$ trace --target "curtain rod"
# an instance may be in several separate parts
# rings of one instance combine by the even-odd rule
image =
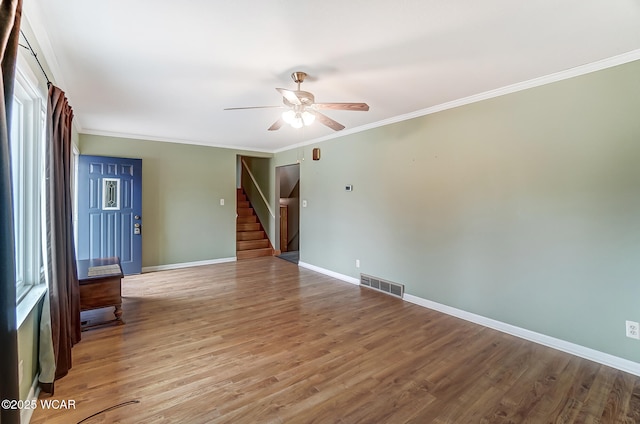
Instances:
[[[51,85],[52,84],[47,75],[42,65],[39,60],[37,55],[33,49],[27,38],[22,30],[20,30],[20,33],[26,42],[27,46],[20,44],[19,45],[24,48],[28,49],[35,59],[45,77],[47,82],[47,86]]]

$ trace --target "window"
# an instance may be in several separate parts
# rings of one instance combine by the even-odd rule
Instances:
[[[120,210],[120,180],[112,178],[102,178],[103,188],[103,199],[102,210]]]
[[[14,220],[17,299],[19,303],[33,285],[43,281],[42,238],[42,192],[44,173],[44,145],[46,113],[44,97],[18,67],[16,74],[12,111],[10,149],[11,155]]]

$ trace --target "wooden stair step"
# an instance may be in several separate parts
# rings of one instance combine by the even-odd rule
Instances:
[[[238,207],[237,210],[238,217],[239,216],[249,216],[254,215],[254,211],[253,208],[249,207],[250,208],[242,208]]]
[[[267,256],[272,256],[272,248],[263,248],[261,249],[255,249],[249,250],[237,251],[237,256],[236,256],[238,260],[245,259],[260,257]]]
[[[237,223],[236,226],[236,231],[257,231],[261,230],[261,228],[260,223],[255,222],[257,223]]]
[[[266,238],[266,235],[264,231],[260,230],[258,231],[245,231],[237,232],[237,241],[256,240],[262,239]]]
[[[237,194],[236,211],[237,215],[236,224],[236,258],[239,260],[273,255],[273,250],[267,237],[246,195],[242,189],[237,189]]]
[[[257,222],[257,216],[253,215],[254,216],[238,216],[237,219],[237,223],[253,223]]]
[[[256,240],[237,241],[237,251],[243,251],[256,249],[269,248],[269,243],[268,239],[259,239]]]

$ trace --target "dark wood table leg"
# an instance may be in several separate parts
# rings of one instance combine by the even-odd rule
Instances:
[[[122,309],[121,304],[117,305],[115,305],[114,313],[115,317],[115,320],[118,321],[118,324],[124,324],[124,322],[122,319],[123,312]]]

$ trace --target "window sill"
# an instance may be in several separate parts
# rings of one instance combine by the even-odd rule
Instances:
[[[29,315],[34,309],[42,298],[46,292],[47,288],[46,284],[37,284],[39,285],[34,285],[20,301],[17,306],[16,309],[17,329],[21,326]]]

